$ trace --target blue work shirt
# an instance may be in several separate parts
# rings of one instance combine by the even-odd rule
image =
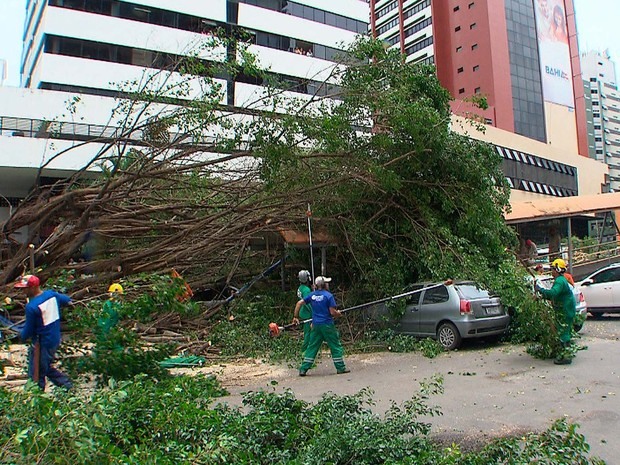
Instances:
[[[57,347],[60,343],[61,336],[60,329],[60,308],[68,305],[71,301],[70,297],[51,290],[47,290],[29,300],[25,310],[26,322],[20,334],[22,341],[33,337],[33,341],[39,341],[42,347],[51,348]]]
[[[330,307],[336,308],[336,302],[334,297],[328,290],[316,290],[307,295],[303,300],[312,307],[312,322],[314,325],[333,324],[334,321],[329,310]]]

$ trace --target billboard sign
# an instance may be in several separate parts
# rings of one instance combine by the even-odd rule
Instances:
[[[568,30],[564,0],[534,0],[538,41],[542,80],[543,99],[548,102],[574,108],[574,102],[571,61],[568,36]]]

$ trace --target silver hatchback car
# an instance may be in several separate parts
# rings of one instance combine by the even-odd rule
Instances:
[[[457,281],[450,285],[430,282],[412,285],[408,290],[422,289],[408,298],[405,312],[396,327],[396,332],[421,337],[435,337],[446,350],[452,350],[459,347],[463,338],[473,338],[495,336],[503,334],[507,329],[510,321],[510,317],[502,305],[499,298],[492,296],[473,281]]]

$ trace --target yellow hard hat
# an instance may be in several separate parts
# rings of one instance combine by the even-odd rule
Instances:
[[[117,283],[114,283],[110,285],[108,289],[108,293],[113,293],[118,292],[119,294],[123,294],[124,291],[122,286],[121,285]]]
[[[563,259],[559,258],[553,261],[551,265],[556,271],[560,272],[564,272],[567,270],[567,266],[566,262]]]

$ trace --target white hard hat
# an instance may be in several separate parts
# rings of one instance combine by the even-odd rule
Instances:
[[[318,276],[315,280],[315,285],[318,287],[322,287],[327,283],[331,282],[332,279],[328,277],[320,276]]]
[[[298,274],[298,276],[300,283],[306,283],[310,281],[311,276],[309,271],[307,270],[301,270]]]

